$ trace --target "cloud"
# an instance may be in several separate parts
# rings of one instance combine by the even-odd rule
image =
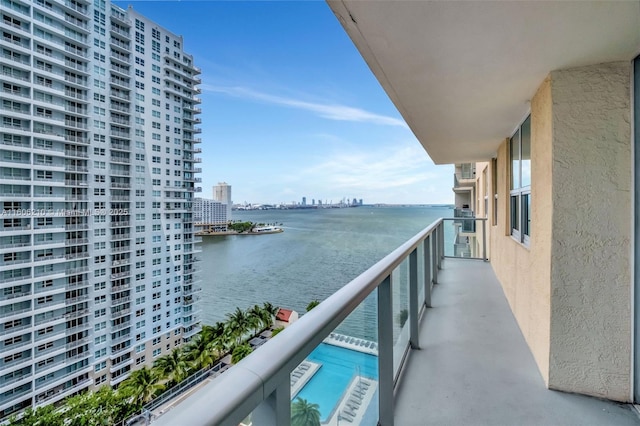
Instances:
[[[364,199],[366,203],[451,203],[453,198],[451,175],[453,171],[451,166],[435,166],[418,142],[412,139],[391,141],[381,146],[361,146],[350,144],[342,144],[332,152],[326,152],[319,156],[310,157],[304,162],[292,162],[288,167],[271,170],[265,176],[265,171],[252,168],[244,168],[233,180],[236,202],[245,201],[265,204],[298,201],[305,195],[310,203],[312,199],[336,202],[344,197]]]
[[[357,193],[389,190],[417,185],[424,185],[442,177],[442,171],[435,167],[421,146],[414,141],[404,143],[390,145],[374,150],[366,150],[362,149],[336,153],[330,158],[302,171],[304,181],[322,181],[327,188],[332,188],[340,192]]]
[[[214,86],[205,84],[200,87],[205,91],[216,93],[222,93],[230,96],[298,109],[312,112],[323,118],[331,120],[342,121],[361,122],[389,126],[394,126],[407,128],[406,123],[401,119],[377,114],[358,108],[337,104],[329,104],[309,102],[265,93],[259,92],[248,88],[237,86],[228,87],[222,86]]]

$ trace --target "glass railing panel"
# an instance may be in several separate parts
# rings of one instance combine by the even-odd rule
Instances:
[[[304,413],[310,411],[319,416],[320,424],[333,424],[376,425],[378,420],[378,403],[377,384],[378,380],[377,335],[377,298],[375,292],[367,298],[318,346],[290,373],[292,425],[307,425],[303,421]]]
[[[482,218],[456,218],[452,219],[444,219],[445,250],[445,256],[450,257],[482,259],[487,258],[485,253],[487,242],[484,240],[486,231],[485,226],[487,221]]]
[[[393,272],[391,276],[392,290],[393,332],[393,365],[394,377],[397,377],[402,362],[409,343],[409,260],[407,257]]]
[[[421,243],[417,249],[417,269],[418,303],[418,312],[420,312],[422,308],[425,298],[425,284],[424,286],[425,279],[425,275],[424,270],[425,266],[424,257],[424,244]]]
[[[192,423],[227,424],[283,424],[290,423],[294,425],[323,424],[339,425],[354,424],[362,425],[389,424],[393,422],[393,397],[395,382],[411,342],[418,344],[416,308],[420,308],[426,297],[425,280],[436,280],[437,270],[445,248],[454,240],[455,226],[452,218],[444,224],[435,221],[421,237],[431,236],[427,248],[419,241],[412,240],[349,283],[287,329],[260,348],[216,379],[220,385],[203,387],[196,403],[175,407],[157,419],[158,424],[170,425],[189,418]],[[208,405],[210,401],[219,401],[215,408]]]

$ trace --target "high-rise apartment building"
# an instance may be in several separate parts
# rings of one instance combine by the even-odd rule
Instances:
[[[201,224],[210,225],[214,225],[217,230],[227,230],[227,205],[216,200],[205,199],[201,198],[195,198],[193,204],[193,221],[196,226]]]
[[[132,10],[123,10],[105,0],[3,0],[1,9],[0,148],[0,204],[3,210],[0,237],[0,419],[26,407],[51,403],[88,388],[118,384],[132,372],[187,340],[199,330],[194,298],[196,239],[193,234],[192,201],[196,190],[198,127],[198,69],[184,49],[182,39]]]
[[[232,216],[232,203],[231,186],[225,182],[219,182],[213,189],[214,200],[215,200],[227,205],[227,220],[230,220]]]

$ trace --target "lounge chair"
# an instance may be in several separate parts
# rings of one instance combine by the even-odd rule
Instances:
[[[359,382],[364,385],[369,386],[370,384],[369,382],[363,379]]]
[[[350,398],[347,402],[348,403],[359,407],[361,405],[361,401],[358,401],[358,400],[354,398]]]
[[[339,419],[341,420],[345,420],[350,423],[352,423],[354,419],[354,417],[349,415],[345,413],[340,413],[339,415]]]
[[[344,409],[343,408],[342,413],[345,413],[353,417],[357,416],[356,415],[354,412],[348,409]]]
[[[345,405],[351,409],[351,410],[356,411],[359,409],[359,406],[351,403],[347,402]]]

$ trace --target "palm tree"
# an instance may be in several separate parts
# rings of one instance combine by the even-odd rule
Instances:
[[[130,390],[135,403],[141,405],[151,400],[158,390],[159,391],[164,387],[160,383],[160,378],[156,371],[150,369],[145,366],[142,369],[134,371],[127,380],[123,383],[121,387]]]
[[[200,333],[199,333],[206,342],[208,342],[212,341],[215,337],[215,328],[212,326],[208,325],[204,324],[206,325],[202,325]]]
[[[239,345],[234,348],[232,355],[232,363],[236,364],[237,363],[244,358],[249,355],[252,351],[252,350],[251,346],[245,343],[246,344]]]
[[[225,335],[226,331],[226,327],[225,323],[221,322],[216,322],[216,324],[215,325],[211,327],[212,332],[213,340],[220,338],[221,336]]]
[[[269,328],[272,325],[279,310],[279,308],[274,306],[270,303],[266,301],[263,305],[263,308],[266,314],[265,316],[268,318],[268,324]]]
[[[183,352],[180,348],[174,348],[170,353],[159,358],[154,362],[153,367],[158,371],[161,376],[171,382],[179,383],[181,381],[188,375],[189,367],[185,359],[185,356]]]
[[[319,405],[314,403],[310,403],[306,400],[299,397],[291,404],[291,426],[320,426],[320,416]]]
[[[226,334],[223,334],[214,339],[211,345],[211,349],[214,355],[214,359],[219,359],[223,357],[228,351],[230,346],[231,346],[231,342]]]
[[[248,315],[248,319],[249,325],[254,329],[254,335],[258,334],[265,324],[263,312],[264,312],[262,308],[258,305],[254,305],[251,309],[249,309],[247,313]]]
[[[212,332],[213,338],[210,345],[211,349],[215,354],[215,358],[219,358],[227,352],[232,342],[225,323],[217,322],[212,328]]]
[[[314,299],[307,305],[306,310],[308,312],[320,304],[320,302],[316,299]]]
[[[194,337],[194,339],[185,347],[185,359],[192,362],[192,365],[194,369],[198,370],[209,365],[213,362],[213,357],[212,348],[213,342],[208,342],[199,334]]]
[[[237,307],[235,311],[231,314],[227,314],[228,320],[227,325],[231,335],[236,338],[236,344],[239,345],[247,332],[249,328],[248,317],[244,311]]]

